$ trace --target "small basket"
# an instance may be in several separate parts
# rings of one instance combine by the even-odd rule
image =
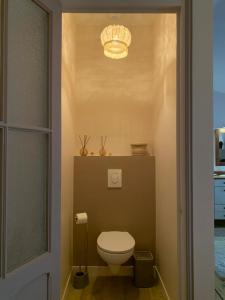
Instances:
[[[148,144],[131,144],[131,151],[133,156],[143,156],[148,155],[148,150],[147,148]]]

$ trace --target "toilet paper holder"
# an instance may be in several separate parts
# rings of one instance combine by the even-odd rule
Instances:
[[[75,221],[77,225],[82,224],[87,224],[88,222],[88,216],[86,212],[82,212],[84,213],[77,213],[75,216]]]
[[[81,225],[85,226],[85,240],[86,240],[84,252],[85,256],[85,263],[84,265],[85,269],[83,273],[81,263],[81,261],[79,267],[79,271],[75,273],[74,280],[74,288],[78,289],[82,289],[86,287],[89,283],[88,270],[88,218],[87,213],[77,213],[75,216],[75,221],[76,225]],[[78,246],[78,254],[81,253],[82,253],[81,245],[82,245],[81,241],[77,240]]]

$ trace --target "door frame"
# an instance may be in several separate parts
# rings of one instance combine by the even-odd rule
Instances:
[[[105,1],[86,2],[77,0],[70,4],[62,6],[62,13],[107,13],[111,12],[118,13],[175,13],[177,16],[177,59],[177,151],[177,197],[178,239],[179,281],[179,291],[178,300],[185,300],[194,299],[194,279],[193,256],[193,243],[192,190],[192,124],[192,87],[191,83],[192,77],[192,22],[192,8],[191,1],[185,1],[185,5],[178,5],[176,0],[167,1],[163,0],[156,1],[152,0],[148,1],[143,0],[135,2],[134,0],[130,6],[127,0],[123,6],[116,1],[109,0],[106,5]]]
[[[178,121],[180,126],[178,130],[180,145],[178,149],[179,178],[177,183],[181,186],[178,193],[180,197],[179,218],[180,230],[178,238],[179,242],[180,282],[180,291],[179,300],[210,300],[214,298],[214,250],[213,243],[214,239],[213,228],[214,213],[213,202],[213,182],[212,178],[213,166],[213,136],[212,77],[213,71],[212,64],[213,58],[212,54],[213,0],[107,0],[97,0],[93,1],[87,0],[61,0],[63,12],[141,12],[174,11],[180,14],[180,54],[179,61],[180,79],[179,86],[180,104],[179,110],[180,114]]]
[[[192,58],[191,83],[192,117],[191,121],[192,131],[192,180],[191,184],[192,192],[192,226],[193,260],[194,288],[194,299],[200,299],[209,300],[214,299],[215,279],[214,252],[214,221],[213,172],[214,168],[213,155],[213,146],[214,142],[213,133],[213,40],[213,0],[192,0]]]

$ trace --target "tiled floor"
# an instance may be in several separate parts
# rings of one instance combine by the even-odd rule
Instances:
[[[98,277],[94,277],[90,278],[90,285],[83,290],[75,290],[71,285],[69,290],[69,294],[66,300],[166,300],[163,290],[159,284],[151,288],[147,289],[139,289],[134,286],[131,277],[120,277],[122,276],[114,277],[105,276],[107,277],[100,276]]]

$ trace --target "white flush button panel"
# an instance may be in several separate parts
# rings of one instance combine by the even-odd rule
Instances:
[[[121,188],[122,186],[122,170],[120,169],[108,169],[108,188]]]

